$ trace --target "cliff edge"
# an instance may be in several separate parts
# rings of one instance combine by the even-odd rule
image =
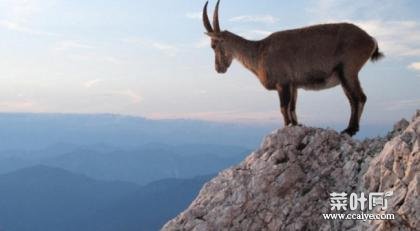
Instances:
[[[215,178],[205,184],[197,197],[187,209],[165,225],[162,230],[297,230],[420,230],[420,112],[419,110],[410,122],[402,119],[386,137],[358,141],[332,130],[304,127],[287,127],[276,131],[266,137],[259,149],[252,153],[240,164],[220,172]],[[326,219],[323,214],[352,214],[357,215],[362,213],[379,214],[394,214],[394,219],[389,220],[349,219]],[[368,206],[362,206],[362,200],[350,200],[352,192],[356,195],[353,199],[367,198],[367,202],[373,203],[367,195],[377,192],[387,192],[386,203],[369,210]],[[346,193],[344,200],[345,207],[332,209],[334,201],[332,193]],[[351,210],[350,203],[359,207]]]

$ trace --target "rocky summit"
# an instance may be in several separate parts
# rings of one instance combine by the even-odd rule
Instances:
[[[331,130],[306,127],[287,127],[276,131],[266,137],[260,148],[252,153],[241,163],[223,171],[204,185],[197,197],[187,209],[165,225],[161,230],[215,230],[349,230],[420,230],[420,111],[419,110],[411,121],[402,120],[394,126],[394,130],[385,137],[359,141]],[[360,199],[362,193],[370,200],[367,195],[373,192],[387,192],[386,203],[368,210],[369,207],[349,209],[350,194],[355,193]],[[323,214],[394,214],[394,220],[363,220],[325,219]],[[332,192],[347,194],[344,201],[346,208],[332,210]]]

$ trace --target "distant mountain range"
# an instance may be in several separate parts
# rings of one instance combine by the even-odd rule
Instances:
[[[276,128],[276,125],[251,125],[220,123],[190,120],[153,120],[137,117],[107,114],[65,114],[9,113],[0,113],[0,151],[27,150],[35,150],[44,149],[56,144],[63,146],[103,145],[116,147],[133,148],[156,142],[176,145],[197,143],[240,146],[253,149],[259,143],[263,135]]]
[[[145,147],[128,151],[119,150],[103,153],[90,150],[80,150],[44,160],[41,163],[51,166],[59,167],[73,172],[82,173],[93,178],[103,180],[120,180],[134,182],[140,184],[144,184],[161,179],[168,178],[189,178],[200,175],[212,174],[238,162],[250,151],[241,147],[210,145],[203,144],[201,145],[169,146],[162,145]]]
[[[99,230],[103,231],[110,230],[157,230],[169,219],[184,209],[195,196],[203,184],[211,176],[197,177],[190,179],[168,179],[155,182],[144,186],[118,181],[110,182],[94,180],[82,175],[72,173],[61,169],[40,165],[23,169],[11,173],[0,175],[0,231],[50,231],[75,230],[82,231]]]
[[[239,163],[252,150],[259,146],[263,137],[281,125],[254,125],[219,123],[189,120],[152,120],[136,117],[105,114],[43,114],[21,113],[0,113],[0,231],[106,231],[157,230],[168,220],[187,207],[203,184],[212,175],[227,167]],[[380,126],[364,126],[360,137],[383,133]]]
[[[182,145],[176,146],[155,143],[131,150],[115,149],[111,149],[100,151],[88,148],[78,148],[62,155],[59,147],[55,146],[57,154],[53,154],[43,155],[36,152],[30,154],[0,157],[0,174],[17,170],[23,168],[40,164],[48,166],[57,167],[76,173],[83,174],[94,179],[103,180],[117,180],[137,183],[143,185],[158,180],[168,178],[191,178],[198,175],[212,174],[238,162],[250,151],[241,147],[222,145],[200,144]]]

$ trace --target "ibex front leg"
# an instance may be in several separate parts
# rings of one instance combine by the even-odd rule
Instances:
[[[291,99],[291,93],[290,86],[288,85],[281,85],[277,84],[276,86],[278,93],[280,101],[280,109],[284,119],[284,126],[288,126],[291,122],[291,120],[289,116],[289,106]]]

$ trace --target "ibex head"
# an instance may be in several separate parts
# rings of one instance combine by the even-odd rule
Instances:
[[[220,30],[218,15],[218,11],[219,5],[220,0],[218,0],[214,13],[213,18],[213,28],[210,22],[207,13],[207,9],[208,1],[205,3],[203,11],[203,17],[202,15],[204,26],[207,30],[207,34],[211,39],[211,46],[215,53],[215,68],[218,73],[225,73],[231,64],[233,59],[233,55],[230,49],[226,46],[224,32]]]

